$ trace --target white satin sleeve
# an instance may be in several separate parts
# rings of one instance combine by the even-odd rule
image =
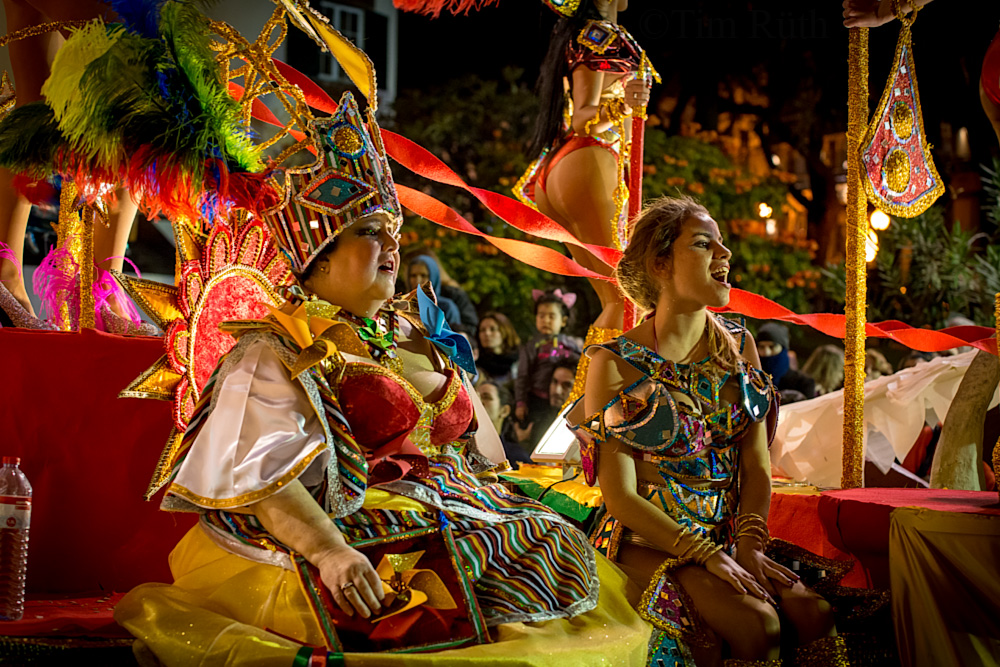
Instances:
[[[248,345],[242,356],[217,383],[212,408],[209,412],[167,492],[202,508],[223,509],[249,505],[272,495],[298,477],[306,487],[321,483],[330,457],[323,426],[302,387],[290,379],[287,371],[275,353],[264,340]]]

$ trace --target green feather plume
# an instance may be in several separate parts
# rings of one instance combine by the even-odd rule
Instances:
[[[73,114],[79,106],[80,96],[80,82],[86,69],[92,62],[106,53],[114,43],[117,35],[110,35],[104,23],[100,19],[86,24],[73,32],[56,54],[51,69],[51,74],[42,87],[41,92],[55,113],[56,120],[63,124],[76,122],[80,119],[63,120],[67,113]]]
[[[173,58],[186,77],[198,106],[196,123],[202,127],[198,129],[206,135],[194,143],[206,146],[221,139],[220,147],[233,167],[247,171],[259,171],[262,167],[259,150],[254,146],[247,132],[234,132],[241,124],[240,107],[229,93],[214,52],[211,48],[211,32],[208,19],[190,4],[178,2],[168,2],[163,7],[160,18],[160,29]]]
[[[12,171],[24,173],[33,177],[46,177],[53,171],[57,152],[65,143],[65,139],[59,130],[52,111],[44,102],[39,101],[24,105],[13,110],[0,124],[0,163]]]

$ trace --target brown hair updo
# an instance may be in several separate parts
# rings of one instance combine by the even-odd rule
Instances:
[[[684,196],[678,198],[662,197],[648,203],[635,221],[628,245],[613,275],[625,297],[634,302],[640,311],[653,311],[659,299],[660,289],[652,273],[657,259],[669,260],[672,256],[672,246],[677,239],[686,220],[694,215],[703,214],[710,217],[708,210],[692,198]],[[710,354],[717,364],[726,369],[734,369],[742,356],[738,342],[714,314],[709,313],[708,328]]]

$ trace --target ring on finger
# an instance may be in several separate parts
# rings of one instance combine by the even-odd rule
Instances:
[[[340,586],[340,590],[346,594],[348,591],[353,589],[356,590],[356,586],[354,582],[348,581]]]

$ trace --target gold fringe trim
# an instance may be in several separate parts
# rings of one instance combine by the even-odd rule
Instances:
[[[796,648],[794,666],[799,667],[850,667],[846,644],[843,638],[839,636],[826,637]]]
[[[586,353],[586,349],[591,345],[603,343],[618,337],[623,333],[620,329],[599,327],[591,325],[588,330],[584,345],[584,353],[581,357],[577,367],[574,384],[567,400],[563,406],[563,410],[584,395],[585,391],[587,373],[589,369],[590,357]]]

